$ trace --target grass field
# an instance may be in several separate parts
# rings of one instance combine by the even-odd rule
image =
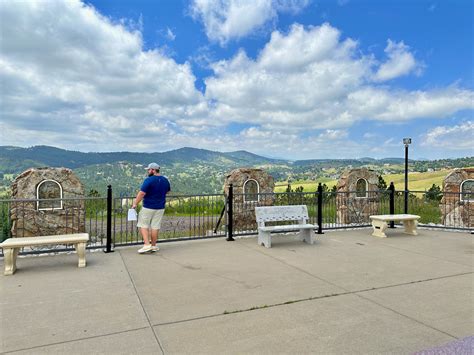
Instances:
[[[421,191],[428,190],[434,183],[442,188],[443,179],[448,175],[451,170],[442,170],[438,171],[419,173],[415,172],[408,175],[408,189],[414,191]],[[393,181],[395,186],[396,190],[404,190],[404,174],[390,174],[382,176],[388,184]]]
[[[441,186],[444,178],[451,170],[442,170],[438,171],[421,173],[417,172],[413,172],[408,174],[409,186],[409,190],[416,191],[422,191],[427,190],[434,184]],[[298,186],[303,186],[303,191],[308,192],[315,192],[319,182],[324,183],[331,189],[331,187],[337,184],[337,180],[333,180],[326,178],[322,178],[317,181],[296,181],[291,183],[291,187],[294,191]],[[388,185],[393,181],[395,185],[396,190],[404,190],[404,173],[399,174],[388,174],[382,176]],[[287,186],[287,182],[276,182],[275,192],[285,192]]]
[[[303,186],[303,191],[306,192],[315,192],[319,183],[325,183],[329,188],[330,189],[335,185],[337,184],[337,180],[332,180],[328,178],[322,178],[317,181],[297,181],[291,182],[291,187],[294,191],[298,186]],[[285,182],[276,182],[274,191],[277,192],[285,192],[287,188],[287,183]]]

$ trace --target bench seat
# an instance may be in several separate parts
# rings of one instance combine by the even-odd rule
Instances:
[[[292,225],[286,225],[270,226],[260,227],[259,229],[266,232],[278,232],[295,231],[303,229],[313,229],[316,227],[312,224],[296,224]]]
[[[313,244],[314,226],[315,225],[307,223],[309,219],[307,208],[305,205],[292,205],[288,206],[273,206],[255,207],[256,220],[258,225],[258,244],[263,245],[267,248],[271,248],[271,233],[297,231],[300,238],[309,244]],[[267,226],[264,224],[269,222],[275,223],[280,222],[293,222],[293,224],[287,224]]]
[[[86,267],[85,250],[86,245],[89,240],[89,233],[77,233],[75,234],[59,235],[17,238],[10,238],[0,243],[0,247],[3,248],[4,254],[5,268],[4,275],[12,275],[16,270],[16,261],[19,249],[29,246],[48,245],[55,245],[62,244],[67,245],[69,244],[74,245],[79,258],[78,267]]]
[[[411,235],[418,235],[417,230],[418,219],[422,218],[418,215],[406,214],[390,214],[388,215],[373,215],[369,217],[372,221],[373,231],[373,236],[385,238],[386,236],[385,231],[388,227],[388,222],[395,221],[402,221],[404,225],[405,229],[404,233]]]

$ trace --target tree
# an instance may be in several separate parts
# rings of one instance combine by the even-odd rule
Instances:
[[[106,210],[107,206],[107,203],[106,198],[101,198],[100,194],[97,190],[93,189],[92,189],[88,192],[87,196],[91,198],[86,200],[86,212],[87,216],[96,216]]]
[[[434,184],[428,190],[425,195],[426,200],[436,202],[440,202],[442,198],[442,195],[441,188],[435,184]]]
[[[336,197],[337,195],[337,185],[333,185],[330,191],[329,197],[330,196],[332,198]]]
[[[383,191],[387,189],[387,184],[381,175],[379,175],[378,180],[378,185],[377,185],[379,190]]]
[[[91,189],[88,194],[89,197],[100,197],[100,193],[95,189]]]

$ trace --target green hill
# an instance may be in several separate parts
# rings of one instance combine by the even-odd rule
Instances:
[[[324,183],[330,188],[336,184],[337,180],[344,170],[357,167],[366,167],[383,174],[386,182],[394,181],[398,190],[403,188],[403,159],[397,158],[375,159],[371,158],[351,159],[321,159],[294,161],[267,158],[246,151],[222,152],[186,147],[165,152],[144,153],[138,152],[112,152],[102,153],[94,152],[88,153],[66,150],[48,146],[38,146],[27,148],[8,146],[0,146],[0,197],[8,194],[12,180],[19,174],[28,168],[49,166],[54,167],[65,167],[73,169],[84,184],[86,191],[97,190],[104,197],[107,185],[113,185],[115,195],[131,195],[135,194],[145,176],[144,166],[150,162],[158,162],[162,167],[162,173],[171,179],[173,193],[192,194],[221,193],[225,175],[231,170],[240,167],[258,167],[264,169],[278,181],[276,191],[285,191],[289,180],[293,190],[302,185],[305,191],[314,192],[319,182]],[[474,166],[474,157],[431,161],[410,161],[410,167],[419,173],[410,173],[410,189],[427,190],[434,183],[439,185],[449,169],[465,166]],[[430,173],[425,171],[436,170]]]
[[[248,152],[242,151],[232,152],[226,153],[186,147],[166,152],[145,153],[125,152],[118,152],[98,153],[94,152],[86,153],[75,151],[70,151],[48,146],[36,146],[28,148],[23,148],[8,146],[0,146],[0,172],[5,173],[18,173],[30,167],[50,166],[55,167],[65,167],[73,169],[80,168],[92,165],[123,162],[127,162],[135,164],[146,164],[153,161],[157,162],[163,166],[177,164],[196,164],[202,162],[209,164],[216,164],[238,166],[244,165],[267,164],[277,163],[277,160],[262,157]]]

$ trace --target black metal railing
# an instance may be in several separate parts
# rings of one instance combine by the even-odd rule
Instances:
[[[141,244],[142,240],[137,227],[137,221],[127,221],[128,210],[132,205],[134,197],[113,197],[111,186],[107,192],[107,197],[95,197],[48,199],[41,199],[43,208],[48,203],[52,206],[57,206],[58,201],[62,202],[63,209],[47,208],[37,209],[39,199],[8,199],[0,200],[0,241],[13,237],[25,237],[39,235],[46,235],[69,234],[81,232],[87,232],[90,236],[89,249],[103,249],[107,252],[112,251],[114,247],[128,245]],[[165,216],[162,222],[159,238],[160,242],[177,240],[190,239],[222,237],[226,236],[226,224],[225,220],[217,225],[221,215],[225,215],[226,206],[224,194],[210,194],[208,195],[168,195],[165,211]],[[24,248],[21,254],[61,251],[74,249],[65,246]]]
[[[243,194],[233,194],[233,202],[232,207],[233,235],[255,234],[256,228],[255,215],[254,211],[256,206],[306,205],[308,210],[309,222],[317,226],[316,232],[322,234],[323,230],[347,228],[365,227],[370,225],[369,215],[390,213],[389,203],[390,191],[370,191],[363,197],[359,197],[357,191],[345,192],[335,192],[323,191],[321,184],[316,192],[292,192],[270,193],[247,196]]]
[[[225,231],[226,223],[221,223],[216,227],[222,211],[225,207],[225,198],[223,194],[210,194],[208,195],[173,195],[167,196],[164,219],[163,218],[159,235],[159,241],[165,241],[217,237],[222,237],[226,235]],[[136,225],[137,221],[127,221],[128,210],[132,205],[134,197],[122,197],[120,198],[114,198],[112,204],[113,208],[111,226],[112,224],[112,242],[114,246],[120,246],[143,243]]]
[[[322,234],[324,230],[367,227],[371,225],[369,215],[404,213],[405,191],[395,191],[392,184],[387,190],[338,192],[334,191],[325,191],[320,183],[316,192],[297,192],[238,194],[230,187],[227,197],[223,194],[183,195],[171,195],[167,197],[166,209],[159,236],[159,242],[189,239],[224,237],[230,240],[239,235],[255,234],[257,229],[254,210],[256,206],[284,205],[297,205],[302,204],[307,205],[310,223],[317,225],[316,232]],[[143,243],[135,222],[127,220],[128,209],[132,206],[134,197],[114,197],[111,185],[107,192],[107,197],[91,197],[42,200],[32,199],[8,199],[0,200],[0,241],[10,237],[19,237],[87,232],[90,236],[89,248],[99,248],[109,252],[115,247]],[[408,195],[408,213],[422,216],[418,224],[426,227],[466,230],[472,230],[474,226],[474,194],[443,192],[410,191]],[[33,248],[27,251],[35,253],[69,249],[59,246],[55,250],[49,247]],[[27,223],[31,219],[36,223]]]
[[[232,208],[227,209],[233,213],[226,219],[232,222],[230,230],[231,236],[252,234],[256,233],[256,226],[254,210],[256,206],[283,205],[295,205],[302,204],[307,205],[310,223],[317,225],[316,232],[320,234],[325,230],[367,227],[371,225],[370,216],[384,214],[403,214],[405,209],[405,191],[396,191],[392,183],[387,190],[367,191],[363,192],[357,191],[342,192],[338,191],[324,191],[320,183],[316,192],[299,192],[263,193],[247,195],[233,193],[232,203],[228,202]],[[469,231],[474,228],[474,194],[465,192],[462,196],[458,193],[442,192],[435,194],[425,191],[408,191],[408,213],[420,215],[420,226],[439,228],[463,230]],[[395,222],[391,222],[390,227],[394,227]]]

